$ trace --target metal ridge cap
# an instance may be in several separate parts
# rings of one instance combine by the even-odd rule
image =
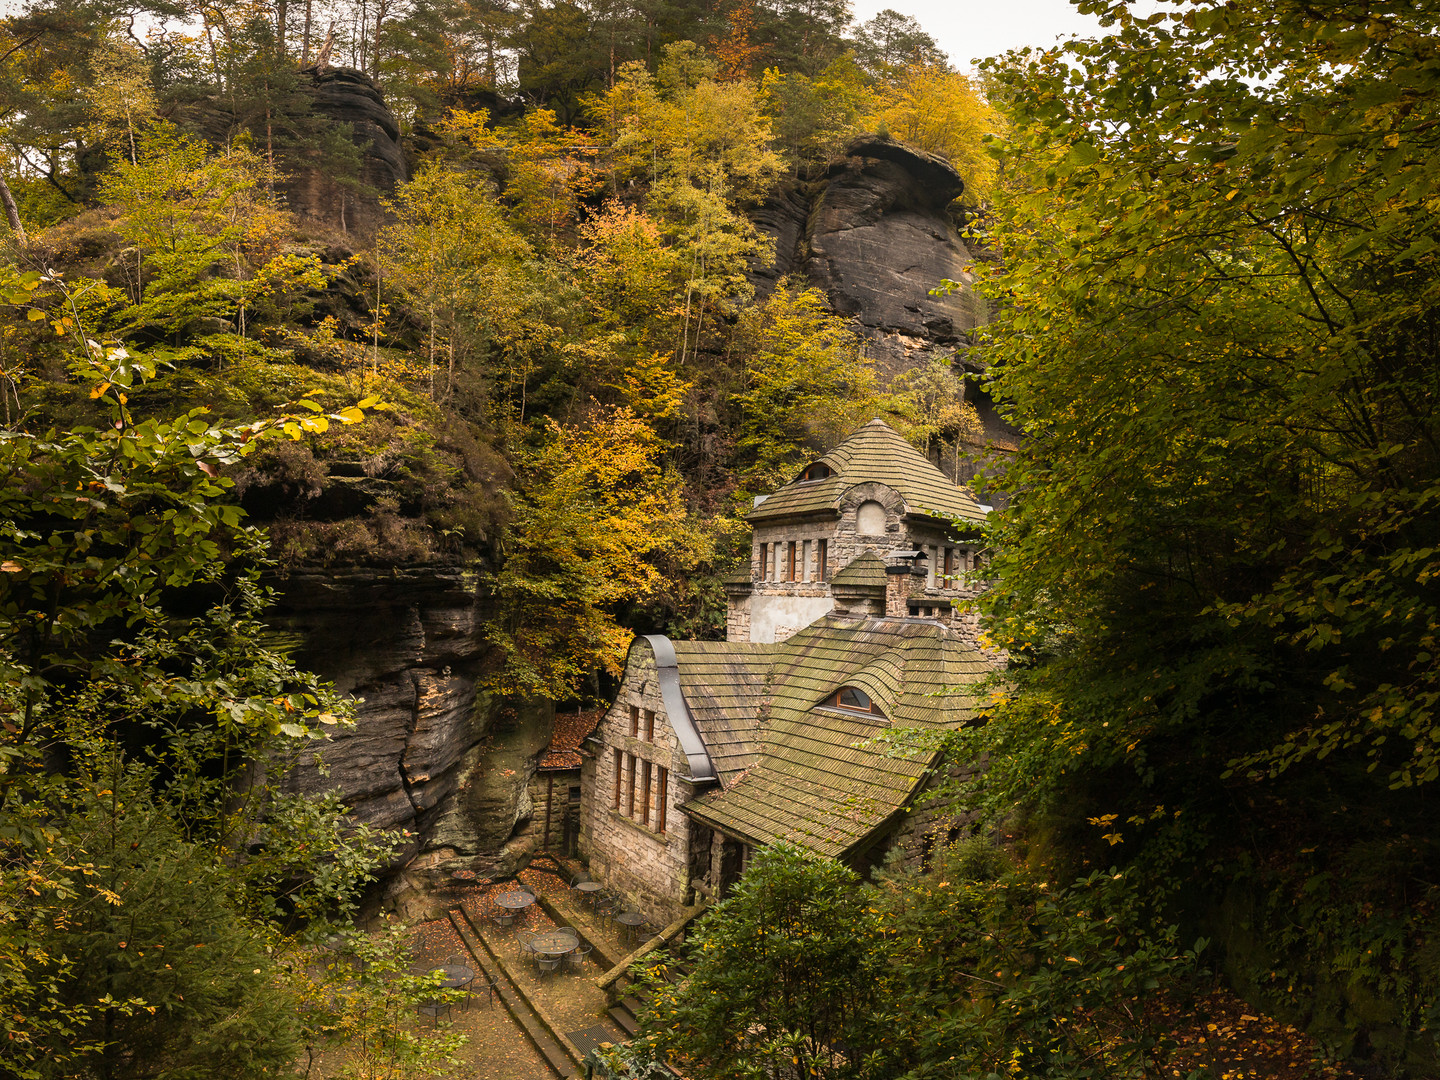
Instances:
[[[666,712],[681,748],[686,756],[692,781],[718,781],[719,777],[680,685],[678,671],[678,660],[672,643],[666,635],[644,635],[655,656],[658,682]]]

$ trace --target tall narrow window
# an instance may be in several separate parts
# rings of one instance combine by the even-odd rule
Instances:
[[[666,829],[668,789],[668,772],[666,768],[657,766],[656,789],[655,832],[664,833]]]
[[[634,815],[636,791],[635,781],[636,777],[637,759],[632,755],[627,755],[628,761],[628,803],[626,811],[627,815],[633,819]]]
[[[768,545],[762,542],[759,546],[759,580],[763,581],[767,579],[768,573]]]
[[[630,725],[630,734],[632,738],[638,736],[640,710],[638,706],[631,705],[629,709]]]
[[[797,580],[796,576],[797,568],[797,543],[791,540],[788,544],[787,556],[788,560],[787,569],[787,580],[793,582]]]
[[[944,580],[941,586],[946,589],[953,589],[957,586],[954,576],[954,549],[950,547],[945,547],[943,557],[943,568]]]
[[[644,710],[644,717],[643,737],[646,742],[654,742],[655,713],[650,710]]]
[[[827,581],[827,568],[828,542],[825,538],[817,541],[817,580],[822,581]]]
[[[613,753],[614,779],[612,805],[612,810],[619,811],[621,804],[621,799],[623,768],[623,752],[616,748]]]
[[[650,818],[651,770],[651,764],[647,761],[641,761],[640,765],[642,777],[640,800],[641,823],[648,826]]]

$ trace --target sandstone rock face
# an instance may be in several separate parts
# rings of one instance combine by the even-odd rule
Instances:
[[[974,259],[945,208],[963,189],[963,180],[945,160],[884,139],[869,137],[855,140],[819,183],[783,189],[753,215],[756,224],[776,240],[775,266],[755,274],[762,291],[782,274],[799,274],[824,290],[835,313],[851,315],[874,338],[898,335],[937,345],[967,344],[971,332],[986,320],[982,302],[966,287],[948,296],[928,295],[944,278],[968,284]]]
[[[333,122],[351,125],[351,136],[361,155],[359,179],[366,191],[343,185],[319,169],[290,167],[291,178],[286,193],[290,209],[303,216],[317,219],[332,227],[366,238],[374,236],[385,219],[378,199],[392,195],[397,184],[409,178],[411,168],[400,142],[400,131],[394,116],[368,74],[350,68],[329,68],[321,74],[312,70],[302,73],[302,79],[309,79],[313,95],[311,110]]]
[[[385,570],[298,571],[279,584],[283,599],[269,621],[278,629],[300,637],[297,662],[362,700],[354,729],[341,731],[317,748],[324,770],[310,760],[309,749],[286,781],[292,790],[311,794],[339,789],[357,821],[410,835],[396,857],[396,866],[428,867],[463,864],[487,872],[513,873],[518,855],[505,848],[517,826],[532,813],[526,784],[553,728],[553,708],[546,703],[506,708],[476,687],[484,646],[476,631],[475,576],[461,569],[440,567]]]

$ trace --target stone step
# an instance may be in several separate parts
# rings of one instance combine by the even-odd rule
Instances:
[[[632,1011],[620,1005],[609,1007],[608,1014],[628,1035],[633,1037],[638,1032],[638,1026]]]
[[[525,996],[498,956],[492,952],[463,908],[454,908],[448,914],[448,918],[468,951],[488,980],[497,983],[496,993],[506,1010],[521,1028],[544,1060],[555,1077],[568,1078],[576,1075],[582,1058],[575,1048],[565,1045],[568,1041],[543,1014],[542,1010]]]

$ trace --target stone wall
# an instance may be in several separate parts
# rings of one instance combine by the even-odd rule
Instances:
[[[688,764],[666,716],[658,685],[654,654],[643,640],[632,647],[620,692],[593,734],[601,745],[585,768],[582,817],[581,856],[588,859],[591,875],[624,895],[631,907],[655,921],[666,921],[685,902],[689,887],[689,821],[678,807],[688,798]],[[633,817],[629,813],[629,771],[621,773],[621,808],[614,809],[616,786],[616,749],[625,754],[668,770],[664,833],[655,830],[656,810],[651,811],[649,827],[640,821],[638,767],[636,783],[636,808]],[[631,735],[631,706],[642,710],[640,738]],[[655,714],[653,741],[644,739],[644,711]],[[651,803],[656,804],[655,783],[651,783]]]
[[[983,590],[984,583],[978,572],[984,553],[977,543],[951,540],[944,526],[927,518],[908,514],[904,500],[897,491],[880,483],[866,483],[850,488],[841,499],[839,518],[795,523],[758,523],[754,531],[751,568],[753,582],[746,613],[748,636],[728,639],[762,642],[781,641],[834,609],[829,584],[818,580],[818,540],[827,542],[827,581],[867,549],[883,557],[892,550],[919,549],[927,555],[924,585],[913,595],[979,648],[979,618],[970,604]],[[797,543],[798,580],[789,582],[787,561],[790,542]],[[891,617],[920,613],[917,609],[888,611]],[[951,551],[951,574],[945,574],[945,550]],[[761,566],[761,545],[766,548],[766,566]]]

